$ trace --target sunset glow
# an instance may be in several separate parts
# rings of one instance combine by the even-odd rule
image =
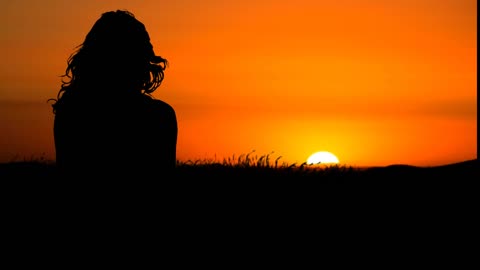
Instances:
[[[342,163],[357,166],[373,166],[403,163],[423,166],[438,165],[477,158],[477,1],[471,0],[349,0],[327,1],[308,0],[156,1],[92,1],[23,0],[19,1],[3,1],[0,5],[3,9],[0,48],[2,55],[0,86],[0,162],[40,156],[50,159],[54,158],[53,131],[53,114],[46,100],[57,95],[68,57],[81,42],[101,13],[109,10],[124,9],[131,11],[146,26],[156,53],[169,60],[164,82],[153,95],[173,105],[178,118],[177,158],[183,161],[210,158],[220,159],[255,151],[260,154],[274,152],[287,162],[300,164],[316,149],[328,149],[340,157]],[[154,143],[156,138],[146,138]]]

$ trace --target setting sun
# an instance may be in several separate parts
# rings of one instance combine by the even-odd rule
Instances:
[[[321,151],[313,154],[307,159],[307,164],[311,165],[312,164],[319,164],[335,163],[339,163],[339,161],[337,157],[333,154],[329,152],[325,151]]]

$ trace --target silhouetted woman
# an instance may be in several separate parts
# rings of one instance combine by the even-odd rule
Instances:
[[[130,177],[135,175],[156,177],[174,169],[176,165],[177,121],[174,109],[168,104],[151,96],[163,81],[167,60],[155,54],[144,24],[137,20],[131,12],[118,10],[103,13],[93,26],[84,41],[68,59],[66,71],[61,87],[53,105],[54,117],[54,135],[57,165],[61,172],[71,176],[89,175],[93,178],[100,176],[115,176]]]

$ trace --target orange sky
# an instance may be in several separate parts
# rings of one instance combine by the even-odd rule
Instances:
[[[156,52],[170,61],[164,82],[153,95],[168,102],[176,109],[179,124],[178,155],[179,160],[220,159],[255,151],[259,155],[271,153],[287,163],[302,163],[315,151],[330,151],[338,157],[341,163],[358,166],[373,166],[400,163],[424,166],[443,164],[477,158],[477,67],[476,0],[344,0],[330,1],[288,0],[199,1],[189,0],[165,1],[105,1],[21,0],[1,2],[0,51],[3,60],[0,64],[0,121],[3,131],[0,135],[0,162],[18,158],[41,156],[51,160],[54,156],[52,125],[53,116],[46,100],[56,95],[60,85],[60,78],[66,67],[66,60],[103,12],[116,9],[127,9],[146,25]]]

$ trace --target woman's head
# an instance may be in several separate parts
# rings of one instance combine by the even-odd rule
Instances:
[[[137,20],[131,12],[118,10],[103,13],[90,30],[84,41],[69,58],[64,80],[58,98],[65,92],[71,91],[80,92],[94,91],[98,94],[117,95],[121,91],[136,91],[151,94],[161,83],[164,77],[164,70],[167,64],[167,60],[155,54],[147,31],[143,23]],[[106,91],[100,94],[99,91]]]

